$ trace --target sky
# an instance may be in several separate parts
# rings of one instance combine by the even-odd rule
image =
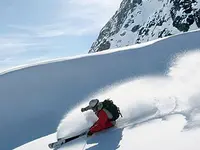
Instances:
[[[96,39],[101,29],[118,9],[122,0],[41,0],[33,0],[29,1],[25,0],[2,0],[0,3],[0,19],[1,17],[0,26],[0,71],[19,65],[34,63],[38,61],[70,56],[89,53],[88,52],[92,44]]]

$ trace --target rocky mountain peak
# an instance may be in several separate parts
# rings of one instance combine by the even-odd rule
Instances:
[[[200,0],[122,0],[120,7],[113,16],[106,24],[102,29],[96,41],[92,45],[89,53],[101,51],[106,50],[111,48],[115,48],[145,42],[156,39],[180,33],[189,31],[190,30],[194,30],[200,27]]]

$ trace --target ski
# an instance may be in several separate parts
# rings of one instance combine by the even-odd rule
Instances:
[[[62,138],[55,142],[51,143],[47,146],[50,146],[48,147],[52,149],[61,147],[62,145],[67,143],[80,137],[86,135],[87,132],[84,132],[80,134],[69,138]]]
[[[80,137],[86,135],[88,131],[84,131],[84,132],[78,135],[68,138],[64,138],[58,139],[58,141],[48,144],[48,147],[51,149],[57,149],[61,147],[63,145],[67,143]],[[120,126],[119,124],[116,128],[116,125],[113,129],[113,127],[109,129],[106,130],[108,130],[115,131],[113,130],[119,129],[125,127],[127,127],[122,124]],[[124,123],[123,121],[122,123]]]

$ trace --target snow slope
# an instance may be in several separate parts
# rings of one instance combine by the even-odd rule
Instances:
[[[53,63],[38,65],[6,73],[0,75],[0,93],[1,97],[0,114],[0,142],[1,140],[0,149],[9,150],[38,138],[43,137],[24,146],[17,148],[17,150],[26,149],[48,149],[47,145],[50,141],[54,141],[56,137],[69,136],[74,133],[73,128],[77,131],[87,127],[95,120],[91,113],[84,114],[80,113],[80,107],[93,97],[105,98],[110,97],[121,107],[124,117],[119,120],[118,125],[128,123],[132,124],[128,127],[102,133],[88,140],[85,149],[117,149],[120,144],[119,149],[130,149],[134,148],[143,149],[148,148],[153,149],[159,149],[160,146],[167,146],[164,148],[176,148],[182,150],[183,148],[188,149],[186,145],[178,145],[181,143],[188,144],[189,148],[193,149],[198,148],[197,144],[199,140],[199,120],[198,108],[199,104],[199,73],[198,69],[199,65],[200,32],[197,31],[168,38],[164,40],[151,42],[148,44],[123,48],[120,50],[113,50],[101,53],[88,55]],[[82,149],[85,143],[85,139],[80,139],[60,149]],[[56,131],[58,125],[58,135],[45,136]],[[180,56],[180,60],[178,59],[175,64],[171,64],[176,56]],[[73,122],[80,122],[75,127]],[[184,54],[189,51],[193,53]],[[95,147],[94,143],[99,143]],[[191,145],[195,146],[191,148]]]

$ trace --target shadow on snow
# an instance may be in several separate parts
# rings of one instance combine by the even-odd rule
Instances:
[[[119,144],[121,140],[123,135],[122,136],[123,128],[118,128],[120,129],[114,129],[114,131],[100,133],[98,136],[94,136],[91,138],[87,140],[87,144],[92,144],[97,143],[97,145],[95,145],[86,149],[87,150],[100,150],[98,149],[107,150],[115,150],[120,146]]]

